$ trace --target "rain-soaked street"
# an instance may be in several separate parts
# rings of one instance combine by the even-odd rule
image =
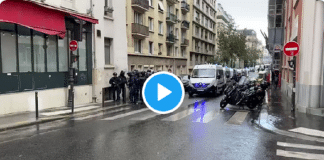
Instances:
[[[28,159],[32,160],[41,159],[85,159],[142,160],[179,159],[183,160],[194,159],[285,159],[290,156],[282,157],[276,154],[284,154],[288,151],[305,151],[304,147],[291,148],[288,144],[315,145],[323,146],[323,143],[314,142],[277,134],[261,129],[258,125],[260,110],[255,110],[251,111],[247,109],[243,110],[233,106],[229,106],[224,110],[220,110],[219,103],[223,96],[213,97],[200,97],[190,98],[186,97],[183,104],[176,112],[165,115],[159,115],[142,106],[126,106],[133,108],[128,111],[121,111],[117,113],[102,113],[80,118],[73,118],[68,121],[64,120],[2,132],[0,136],[0,157],[5,160],[14,159]],[[309,151],[314,154],[319,154],[324,150]]]

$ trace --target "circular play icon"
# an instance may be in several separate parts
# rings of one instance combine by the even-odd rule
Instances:
[[[184,97],[185,94],[183,85],[179,78],[173,74],[166,72],[161,72],[154,74],[148,78],[144,84],[142,94],[143,99],[146,106],[154,112],[161,114],[167,114],[172,112],[178,109],[181,105],[183,101]]]

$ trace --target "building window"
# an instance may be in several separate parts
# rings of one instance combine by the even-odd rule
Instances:
[[[175,28],[175,35],[176,39],[179,39],[179,29],[177,28]]]
[[[87,61],[86,52],[86,33],[83,33],[82,36],[82,40],[83,41],[79,42],[78,46],[79,56],[79,71],[87,71],[87,63],[86,59]]]
[[[105,16],[113,17],[113,6],[112,1],[114,0],[105,0],[104,13]]]
[[[154,19],[150,17],[149,18],[149,31],[154,31]]]
[[[158,4],[158,10],[161,12],[165,11],[164,10],[163,2],[161,1],[159,1]]]
[[[196,5],[199,6],[200,4],[200,0],[196,0]]]
[[[36,31],[33,31],[33,40],[34,58],[34,72],[45,72],[45,43],[44,34]]]
[[[0,29],[4,29],[5,24],[11,30],[2,31],[0,32],[1,40],[1,45],[0,43],[1,49],[2,69],[2,73],[6,73],[17,72],[17,67],[16,42],[16,35],[15,26],[14,24],[4,23],[0,23]]]
[[[160,20],[159,23],[159,34],[163,34],[163,24]]]
[[[149,53],[152,54],[153,54],[154,50],[153,42],[149,42]]]
[[[202,30],[201,28],[201,38],[203,38],[204,32],[203,28]]]
[[[142,40],[136,39],[134,39],[134,46],[135,44],[134,48],[135,50],[134,49],[135,53],[142,53]]]
[[[159,51],[158,55],[162,55],[163,44],[159,43],[158,46],[159,44]]]
[[[195,18],[198,23],[199,21],[199,19],[200,15],[198,11],[196,11],[195,17],[197,18]]]
[[[196,32],[196,36],[199,36],[199,27],[197,25],[195,31]]]
[[[153,0],[149,0],[149,6],[153,7]]]
[[[205,3],[203,1],[202,4],[202,10],[204,10]]]
[[[143,18],[142,14],[138,13],[139,12],[134,12],[134,23],[141,24],[143,24]]]
[[[19,62],[19,72],[32,72],[31,52],[31,30],[27,28],[22,26],[18,26],[18,44]]]
[[[209,14],[209,8],[210,7],[206,6],[206,12],[208,16]]]
[[[57,72],[57,37],[55,36],[50,35],[48,36],[47,37],[46,41],[47,49],[47,72]]]
[[[179,51],[178,47],[175,47],[175,57],[178,57],[179,55]]]
[[[104,41],[105,52],[104,50],[105,54],[105,65],[110,65],[111,63],[111,49],[112,39],[110,38],[105,38]]]
[[[69,34],[66,34],[66,37],[63,39],[59,39],[58,41],[59,57],[58,55],[59,61],[59,72],[64,72],[68,71],[68,40],[67,35]]]
[[[202,14],[201,25],[204,25],[204,20],[205,18]]]
[[[167,56],[172,56],[172,46],[170,45],[168,46],[167,47]]]
[[[206,16],[205,19],[205,27],[208,27],[208,20]]]
[[[184,57],[186,56],[186,52],[185,54],[186,50],[183,48],[181,48],[181,56]]]

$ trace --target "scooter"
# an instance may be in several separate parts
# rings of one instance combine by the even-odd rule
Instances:
[[[259,86],[254,85],[253,83],[245,84],[244,83],[240,85],[236,85],[232,90],[227,93],[220,103],[220,107],[223,109],[224,108],[228,105],[226,104],[237,105],[242,106],[244,110],[244,106],[246,105],[249,109],[253,109],[259,105],[261,105],[263,102],[265,96],[265,92],[268,86],[270,86],[266,83],[263,83]]]

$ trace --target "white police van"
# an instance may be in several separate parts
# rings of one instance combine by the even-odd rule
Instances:
[[[206,64],[204,65],[196,65],[193,70],[190,79],[188,92],[190,97],[191,97],[195,94],[199,94],[210,93],[214,95],[215,96],[224,91],[226,82],[225,74],[225,70],[224,69],[221,65]]]

